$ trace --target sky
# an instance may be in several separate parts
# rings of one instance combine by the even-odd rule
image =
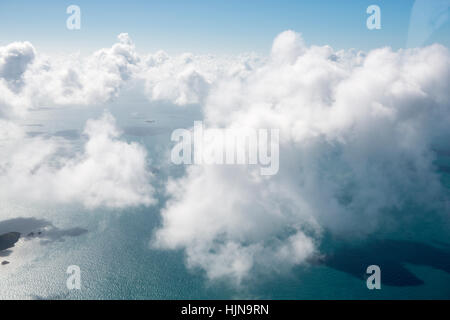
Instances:
[[[122,32],[128,32],[140,50],[151,51],[163,49],[170,53],[178,53],[188,51],[195,53],[231,53],[250,52],[267,53],[275,36],[281,32],[290,29],[300,32],[308,44],[329,45],[336,49],[347,49],[352,48],[367,50],[384,46],[390,46],[396,49],[407,46],[408,32],[411,26],[412,9],[415,3],[427,3],[428,7],[440,3],[447,4],[447,18],[443,24],[438,26],[428,42],[439,42],[448,45],[448,0],[425,1],[401,0],[382,1],[378,0],[334,1],[330,0],[304,1],[281,0],[277,1],[259,0],[231,0],[227,1],[203,0],[140,1],[136,0],[122,1],[59,1],[45,0],[37,2],[20,0],[12,1],[0,0],[0,46],[15,41],[30,41],[38,50],[89,53],[99,47],[106,47]],[[66,29],[66,8],[73,3],[81,8],[81,29],[75,31]],[[374,4],[380,6],[382,28],[378,30],[367,30],[366,21],[369,15],[366,11],[367,7]]]

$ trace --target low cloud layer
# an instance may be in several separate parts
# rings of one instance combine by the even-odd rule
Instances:
[[[156,100],[169,101],[180,106],[192,104],[203,104],[210,91],[218,80],[227,77],[239,78],[246,75],[257,66],[261,64],[263,59],[253,54],[247,54],[236,57],[219,57],[207,55],[195,55],[187,53],[172,57],[162,51],[146,56],[142,74],[138,76],[145,81],[146,93],[147,97],[151,100]]]
[[[50,105],[54,106],[77,105],[93,105],[105,103],[118,96],[120,90],[136,73],[139,69],[138,65],[140,61],[133,43],[127,34],[119,34],[117,43],[110,48],[101,49],[89,56],[83,58],[78,55],[64,56],[47,56],[37,53],[33,46],[27,42],[11,44],[5,47],[0,47],[0,90],[2,94],[0,100],[1,111],[0,116],[12,118],[25,115],[26,111],[38,107]]]
[[[253,54],[248,54],[237,57],[218,57],[207,55],[195,55],[187,53],[176,56],[170,56],[162,50],[152,54],[139,55],[129,34],[123,33],[118,36],[118,41],[110,48],[103,48],[86,57],[81,57],[77,54],[66,56],[48,56],[38,53],[30,42],[17,42],[0,48],[0,117],[23,117],[27,110],[42,106],[91,105],[104,104],[118,97],[122,88],[141,84],[148,99],[154,101],[167,101],[179,106],[203,103],[215,82],[224,76],[239,77],[245,75],[256,66],[261,64],[261,58]]]

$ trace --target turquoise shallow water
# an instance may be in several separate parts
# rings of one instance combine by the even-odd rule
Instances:
[[[146,208],[142,207],[124,211],[104,210],[90,211],[81,207],[37,207],[21,203],[1,203],[0,207],[6,220],[16,217],[38,217],[50,221],[59,228],[79,227],[89,231],[76,237],[65,236],[45,243],[38,240],[21,240],[11,254],[3,259],[11,260],[11,264],[0,269],[0,298],[29,299],[228,299],[245,298],[278,299],[450,299],[450,248],[448,214],[444,212],[439,218],[425,214],[422,220],[411,224],[403,230],[379,232],[368,238],[356,240],[326,236],[320,248],[328,258],[311,265],[299,267],[286,274],[266,274],[262,277],[255,277],[237,287],[225,283],[208,281],[201,270],[190,270],[186,269],[184,253],[180,251],[163,251],[154,249],[149,245],[153,232],[160,224],[159,207]],[[163,107],[150,109],[141,100],[127,101],[128,109],[120,109],[120,101],[110,108],[126,134],[126,138],[146,145],[150,154],[163,152],[169,140],[169,134],[173,128],[188,127],[193,121],[202,118],[199,111],[192,112],[189,116],[179,114],[173,109]],[[44,111],[36,115],[37,120],[47,121],[46,130],[73,137],[75,142],[86,118],[101,114],[101,109],[86,111],[80,117],[78,109],[64,112],[64,119],[72,119],[60,124],[58,111]],[[370,264],[379,264],[382,271],[382,290],[368,290],[365,281],[365,268]],[[70,291],[66,287],[66,270],[69,265],[78,265],[81,269],[82,290]],[[443,183],[450,189],[450,155],[443,153],[438,158],[437,163]],[[166,172],[156,160],[150,165],[162,181],[168,174],[177,175],[177,171]],[[150,125],[143,123],[144,118],[157,121]],[[46,120],[45,112],[53,114],[51,120]],[[160,206],[164,204],[164,196],[157,194],[161,201]]]

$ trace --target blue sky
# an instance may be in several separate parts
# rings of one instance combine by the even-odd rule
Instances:
[[[119,33],[128,32],[135,42],[139,51],[151,51],[163,49],[171,53],[190,51],[196,53],[232,53],[253,51],[265,53],[269,51],[273,38],[280,32],[289,29],[301,32],[307,44],[330,45],[336,49],[353,48],[365,50],[382,46],[390,46],[398,48],[407,46],[408,33],[414,0],[340,0],[295,1],[291,0],[232,0],[222,1],[210,0],[118,1],[58,1],[44,0],[39,2],[18,0],[10,1],[0,0],[0,45],[19,40],[29,40],[39,49],[44,51],[53,50],[66,52],[77,51],[86,52],[111,45]],[[72,3],[80,6],[82,15],[81,30],[71,31],[66,29],[66,7]],[[381,17],[382,29],[369,31],[366,27],[367,14],[365,9],[373,3],[381,7]],[[449,25],[448,18],[445,24],[437,28],[425,44],[433,42],[449,43]],[[434,0],[427,3],[448,2],[450,0]]]

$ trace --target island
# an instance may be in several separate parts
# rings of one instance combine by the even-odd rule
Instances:
[[[0,252],[8,249],[14,247],[15,243],[18,241],[20,237],[20,233],[16,232],[10,232],[8,233],[7,233],[0,235]]]

